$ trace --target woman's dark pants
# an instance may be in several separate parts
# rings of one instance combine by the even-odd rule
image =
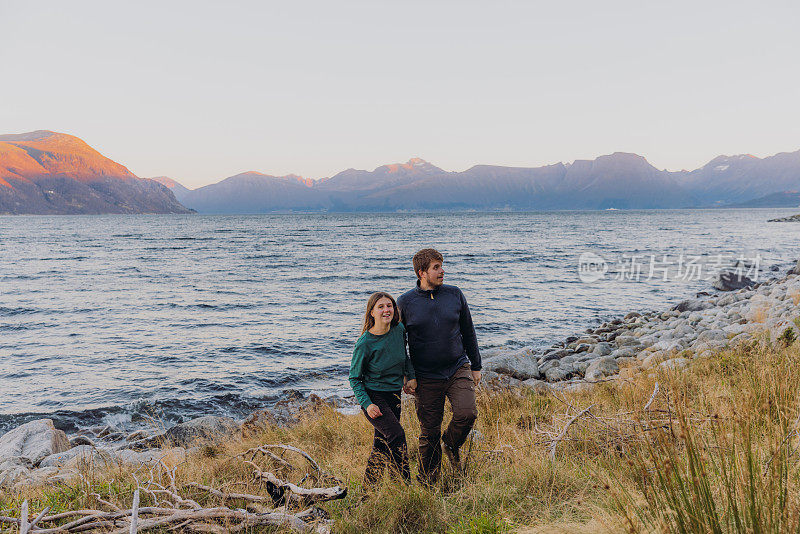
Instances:
[[[401,392],[386,392],[367,389],[367,394],[374,404],[378,406],[382,413],[380,417],[373,419],[363,410],[366,417],[375,428],[374,435],[373,447],[367,463],[365,474],[365,484],[369,486],[375,485],[381,477],[387,465],[393,477],[401,477],[406,481],[410,480],[410,472],[405,433],[400,423],[401,403]]]

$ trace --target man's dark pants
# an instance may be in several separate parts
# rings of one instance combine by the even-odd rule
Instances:
[[[421,428],[419,442],[420,466],[420,479],[427,483],[435,482],[439,474],[442,453],[440,439],[451,449],[456,450],[464,443],[477,417],[477,410],[475,396],[475,388],[469,364],[465,364],[449,379],[427,379],[418,376],[416,393],[417,413]],[[453,416],[443,436],[441,430],[444,413],[445,397],[450,401]]]
[[[410,473],[405,433],[399,420],[401,411],[401,391],[393,392],[375,391],[367,389],[367,393],[374,404],[378,406],[382,413],[380,417],[372,419],[362,407],[365,416],[374,427],[374,433],[373,448],[367,462],[365,473],[365,484],[369,486],[375,485],[381,477],[386,466],[389,466],[390,472],[393,477],[401,476],[407,482],[410,478]]]

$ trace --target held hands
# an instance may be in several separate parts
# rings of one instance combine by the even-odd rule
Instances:
[[[480,383],[481,377],[481,372],[482,371],[478,370],[477,371],[473,370],[471,372],[474,383],[477,387]]]
[[[417,384],[417,380],[415,379],[407,379],[405,381],[403,389],[405,393],[412,395],[414,395],[416,390]]]
[[[370,418],[375,419],[376,419],[382,416],[382,412],[378,406],[374,404],[370,404],[366,409],[367,414]]]

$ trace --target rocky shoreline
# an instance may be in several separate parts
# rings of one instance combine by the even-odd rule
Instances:
[[[323,399],[313,394],[306,396],[298,392],[290,392],[284,399],[269,408],[253,412],[241,423],[229,417],[207,415],[175,425],[164,431],[144,430],[121,432],[109,426],[87,428],[71,436],[54,427],[52,419],[39,419],[25,423],[0,436],[0,487],[21,488],[66,482],[80,476],[81,470],[87,467],[107,467],[118,466],[138,468],[157,465],[162,462],[170,468],[185,461],[188,455],[201,454],[204,446],[212,445],[226,439],[246,436],[267,425],[285,426],[296,422],[301,414],[313,412],[323,405],[338,407],[344,403],[339,399]]]
[[[693,358],[709,356],[715,350],[740,343],[765,334],[773,341],[784,337],[789,341],[800,336],[800,260],[788,274],[757,283],[734,272],[722,272],[713,286],[721,292],[715,294],[700,292],[696,298],[683,301],[668,311],[639,313],[634,312],[571,336],[543,351],[527,348],[512,352],[494,351],[484,353],[484,379],[487,384],[526,387],[536,390],[587,388],[598,382],[625,378],[633,373],[658,367],[665,369],[682,369]]]
[[[772,219],[769,219],[768,222],[800,222],[800,214],[790,216]]]
[[[690,359],[707,357],[716,350],[764,335],[773,341],[781,339],[791,341],[800,336],[800,266],[799,262],[784,276],[757,283],[731,273],[723,273],[715,285],[719,293],[704,292],[664,312],[634,312],[569,337],[544,350],[531,347],[513,351],[489,350],[484,352],[483,385],[492,388],[527,388],[537,391],[589,389],[598,383],[623,379],[635,373],[659,368],[675,370],[685,368]],[[79,476],[81,469],[87,466],[151,466],[162,462],[170,467],[186,460],[187,455],[201,453],[204,446],[228,438],[251,434],[266,424],[289,425],[301,414],[312,412],[327,404],[341,409],[346,404],[340,399],[322,399],[317,396],[294,393],[270,408],[255,412],[241,423],[227,417],[208,415],[179,424],[161,432],[142,430],[126,434],[109,427],[90,428],[71,436],[55,428],[51,419],[38,419],[19,426],[0,436],[0,486],[16,488],[65,482]]]

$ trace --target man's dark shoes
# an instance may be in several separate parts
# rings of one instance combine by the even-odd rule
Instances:
[[[446,456],[448,460],[453,471],[460,473],[462,469],[459,451],[458,449],[453,449],[449,446],[446,443],[442,442],[442,451],[444,456]]]

